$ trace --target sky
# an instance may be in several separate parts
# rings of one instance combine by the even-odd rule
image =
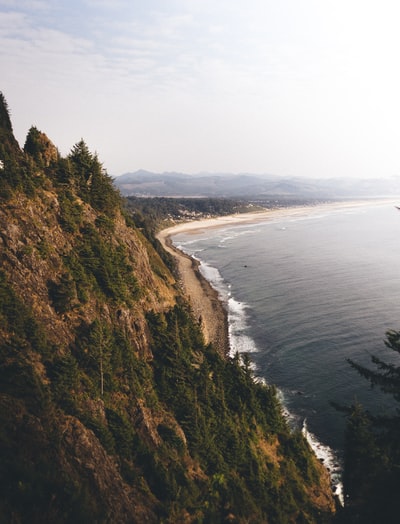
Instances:
[[[29,128],[33,125],[46,134],[65,156],[82,137],[112,177],[139,169],[157,172],[171,171],[189,173],[209,172],[273,174],[277,176],[383,178],[400,175],[400,29],[400,2],[394,0],[67,0],[0,0],[0,90],[7,100],[16,137],[22,148]]]

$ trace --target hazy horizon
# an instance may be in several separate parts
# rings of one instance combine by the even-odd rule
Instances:
[[[389,178],[400,173],[400,159],[397,152],[400,141],[400,73],[396,67],[400,36],[397,26],[400,7],[394,0],[341,0],[321,2],[314,0],[294,1],[250,0],[244,4],[238,0],[147,0],[73,0],[67,3],[57,0],[0,0],[0,67],[5,74],[0,87],[9,105],[15,135],[22,147],[31,124],[46,133],[64,156],[82,137],[112,176],[143,169],[154,172],[211,173],[246,173],[315,178]]]
[[[344,176],[321,177],[315,176],[287,175],[278,175],[274,173],[258,173],[247,171],[226,172],[214,171],[202,171],[186,173],[186,172],[173,170],[153,171],[142,168],[131,170],[116,175],[110,174],[115,178],[127,175],[135,175],[142,172],[152,175],[168,176],[166,175],[186,176],[195,178],[198,177],[216,176],[225,177],[233,176],[237,177],[242,176],[252,176],[262,178],[293,179],[322,181],[325,180],[347,180],[350,178],[343,175]],[[400,174],[395,174],[384,177],[350,177],[351,181],[364,180],[381,180],[400,179]]]

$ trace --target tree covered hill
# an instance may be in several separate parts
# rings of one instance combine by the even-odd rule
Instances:
[[[83,140],[74,145],[65,159],[45,134],[33,127],[29,130],[23,150],[15,140],[5,98],[0,96],[0,522],[8,523],[236,523],[329,523],[335,510],[327,473],[316,459],[300,433],[291,431],[284,420],[274,387],[255,382],[247,356],[229,358],[204,343],[199,323],[195,320],[173,274],[171,262],[154,248],[154,241],[135,222],[135,215],[128,215],[118,192],[95,154],[91,154]]]

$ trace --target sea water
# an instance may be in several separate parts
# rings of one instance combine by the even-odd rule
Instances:
[[[261,223],[227,227],[178,234],[172,238],[175,245],[201,262],[200,268],[204,275],[219,292],[228,309],[231,348],[233,352],[250,352],[256,375],[277,386],[285,409],[292,423],[302,428],[316,451],[335,475],[339,475],[345,428],[344,416],[331,405],[332,401],[347,406],[357,400],[370,410],[382,413],[395,409],[393,400],[368,384],[347,362],[348,358],[369,367],[372,354],[400,365],[399,355],[387,349],[383,343],[387,329],[400,329],[400,212],[388,203],[342,208],[311,208],[302,216],[276,216]]]

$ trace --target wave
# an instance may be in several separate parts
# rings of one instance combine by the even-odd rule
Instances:
[[[218,269],[211,265],[206,263],[197,257],[192,257],[199,261],[199,270],[204,277],[218,293],[221,300],[225,303],[227,303],[230,296],[231,295],[230,286],[228,286],[223,278],[220,273]]]
[[[303,422],[302,432],[318,459],[323,463],[325,467],[330,473],[332,484],[333,492],[338,498],[342,506],[344,505],[344,499],[342,479],[342,465],[336,453],[330,447],[323,444],[317,439],[317,437],[308,430],[306,418]]]
[[[229,335],[231,351],[231,355],[237,352],[242,353],[253,353],[259,351],[254,341],[246,332],[249,328],[246,310],[249,306],[246,304],[238,302],[231,296],[228,301],[228,315]]]
[[[198,239],[196,238],[192,240],[186,240],[181,244],[174,244],[175,247],[180,250],[183,250],[188,247],[186,246],[197,245],[198,243]],[[196,251],[202,251],[202,249],[200,249],[196,248]],[[207,240],[206,238],[205,240]]]
[[[221,233],[223,234],[219,240],[220,245],[230,240],[234,240],[242,236],[257,233],[258,229],[254,229],[253,225],[245,225],[241,226],[236,226],[222,230]]]
[[[288,401],[283,390],[277,388],[277,395],[282,407],[284,417],[292,429],[300,429],[317,458],[324,466],[330,475],[331,481],[332,492],[338,499],[341,505],[344,506],[344,499],[342,478],[343,468],[342,462],[337,452],[330,447],[322,443],[308,428],[307,419],[301,417],[288,409]]]
[[[229,338],[231,350],[231,356],[237,352],[242,353],[253,353],[259,351],[253,339],[247,333],[250,327],[248,321],[247,310],[250,306],[245,303],[237,301],[231,294],[231,285],[226,282],[220,273],[218,269],[200,260],[200,264],[199,268],[201,273],[210,283],[218,293],[220,298],[227,305]]]
[[[179,248],[194,258],[199,262],[199,270],[217,292],[221,300],[226,304],[228,315],[228,323],[230,347],[230,355],[259,352],[256,342],[248,334],[250,327],[248,313],[250,305],[244,302],[240,302],[232,296],[230,283],[226,282],[217,268],[203,261],[197,255],[202,249],[191,250],[185,241]],[[288,402],[283,392],[278,388],[278,397],[281,403],[284,415],[289,424],[293,428],[301,429],[303,434],[317,457],[324,465],[331,475],[333,493],[337,496],[343,506],[343,488],[341,479],[342,471],[342,465],[337,455],[333,449],[319,441],[317,437],[309,431],[306,420],[288,409]],[[252,368],[255,380],[267,383],[266,378],[257,373],[257,366],[253,361]],[[224,237],[227,241],[229,237]]]
[[[205,262],[200,261],[200,269],[203,275],[218,292],[227,305],[228,311],[229,338],[231,347],[230,356],[235,354],[252,353],[258,352],[259,350],[255,342],[247,333],[249,326],[247,311],[250,307],[248,304],[236,300],[231,294],[231,287],[223,278],[218,270]],[[332,491],[343,506],[344,503],[342,477],[342,464],[334,450],[328,446],[319,441],[317,437],[308,430],[306,418],[304,419],[301,426],[301,420],[299,416],[293,413],[288,409],[283,392],[278,389],[278,396],[282,405],[283,413],[286,419],[292,427],[301,427],[302,432],[317,458],[321,461],[330,474],[332,485]],[[252,368],[256,380],[266,383],[265,377],[257,376],[257,367],[253,361]]]

